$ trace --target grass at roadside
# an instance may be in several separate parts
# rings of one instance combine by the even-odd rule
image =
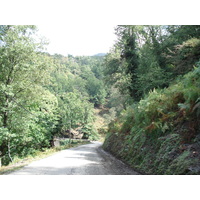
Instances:
[[[52,155],[62,150],[67,149],[81,145],[91,143],[88,141],[76,141],[78,142],[73,142],[70,144],[62,145],[58,147],[55,147],[43,150],[44,151],[37,151],[34,155],[30,155],[24,158],[18,158],[14,159],[14,161],[10,164],[9,165],[0,167],[0,175],[6,174],[13,171],[17,170],[25,166],[34,161],[42,159]]]

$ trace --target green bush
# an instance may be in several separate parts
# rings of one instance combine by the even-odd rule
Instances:
[[[189,169],[192,164],[196,163],[196,158],[191,157],[191,153],[189,148],[182,148],[182,144],[192,144],[198,132],[200,122],[198,117],[200,112],[200,67],[198,63],[196,68],[178,80],[168,88],[153,90],[141,100],[123,112],[119,118],[109,124],[108,134],[104,143],[103,147],[122,159],[128,163],[133,167],[151,174],[189,174],[191,173]]]

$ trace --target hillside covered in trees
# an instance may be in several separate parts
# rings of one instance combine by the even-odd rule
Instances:
[[[2,164],[5,165],[11,162],[18,157],[22,158],[28,155],[34,154],[37,150],[41,150],[51,147],[53,138],[66,136],[67,131],[72,132],[78,129],[82,134],[82,138],[93,140],[98,139],[98,134],[96,129],[93,124],[95,119],[94,114],[94,106],[98,107],[104,104],[107,91],[103,83],[103,76],[102,67],[103,57],[98,56],[84,57],[74,57],[70,55],[66,57],[57,54],[51,55],[44,51],[45,44],[34,36],[38,29],[34,26],[0,26],[0,148]]]
[[[0,26],[0,148],[2,164],[7,165],[16,158],[33,154],[38,150],[42,151],[52,146],[53,137],[65,137],[75,131],[82,132],[82,138],[93,140],[98,140],[100,134],[105,133],[106,137],[103,148],[122,160],[138,171],[148,174],[200,174],[200,137],[199,133],[200,99],[200,26],[173,25],[167,26],[161,25],[145,26],[121,25],[116,27],[115,31],[118,39],[108,54],[100,53],[94,56],[65,56],[57,54],[51,55],[45,52],[45,43],[35,36],[38,27],[32,26]],[[98,108],[108,127],[95,128],[95,113]]]
[[[107,150],[111,152],[134,168],[146,174],[200,174],[200,87],[200,26],[118,26],[115,31],[118,36],[118,41],[111,52],[105,58],[106,70],[107,84],[119,90],[121,95],[127,98],[126,108],[117,114],[118,117],[109,124],[107,137],[103,146]]]

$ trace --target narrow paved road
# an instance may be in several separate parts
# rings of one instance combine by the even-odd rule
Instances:
[[[139,174],[128,167],[120,161],[116,159],[112,156],[104,151],[101,147],[101,143],[97,142],[92,143],[73,148],[61,151],[51,156],[41,160],[33,162],[32,163],[17,171],[7,174],[10,175],[137,175]]]

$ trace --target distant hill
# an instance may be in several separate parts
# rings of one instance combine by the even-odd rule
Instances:
[[[105,56],[107,54],[105,53],[100,53],[93,55],[94,56]]]

